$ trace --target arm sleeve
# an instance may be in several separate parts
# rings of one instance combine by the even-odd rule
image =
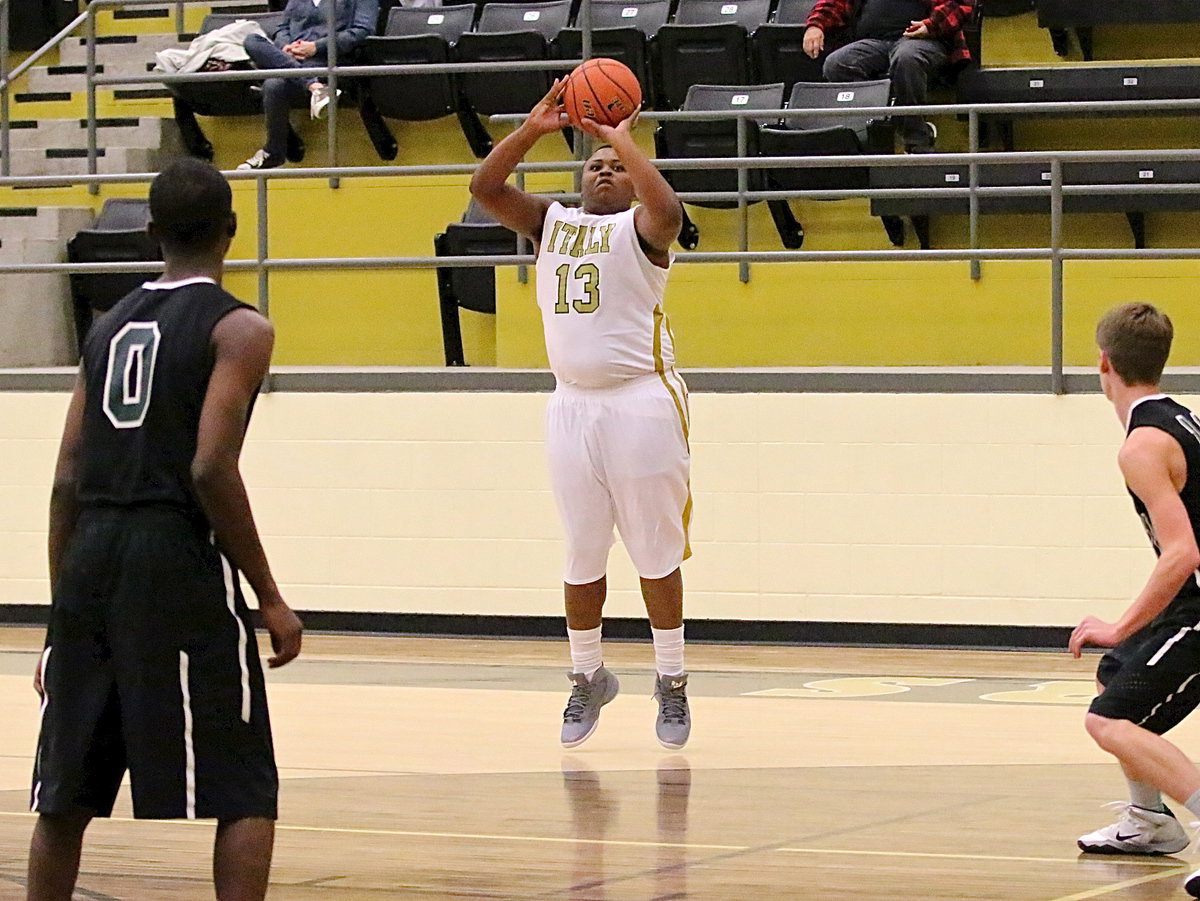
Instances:
[[[961,30],[966,22],[972,14],[973,8],[970,3],[963,3],[956,0],[947,0],[934,6],[927,22],[931,36],[939,38],[948,38]]]
[[[379,9],[378,0],[354,0],[349,26],[338,30],[336,35],[337,49],[340,58],[344,54],[348,54],[364,44],[367,37],[376,32]],[[328,39],[316,41],[319,53],[327,53]]]
[[[816,27],[826,32],[832,29],[848,25],[851,9],[851,0],[818,0],[806,22],[807,27]]]
[[[293,33],[295,26],[293,19],[293,4],[290,0],[284,10],[283,16],[281,21],[272,37],[272,41],[277,47],[282,48],[288,45],[294,40]]]

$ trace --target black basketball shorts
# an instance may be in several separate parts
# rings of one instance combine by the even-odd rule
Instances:
[[[1193,609],[1189,612],[1168,610],[1168,614],[1106,653],[1099,664],[1096,677],[1105,690],[1091,703],[1090,712],[1106,718],[1128,720],[1160,735],[1177,725],[1200,704],[1200,613]]]
[[[30,808],[45,814],[65,813],[81,806],[100,816],[109,816],[124,773],[129,772],[136,818],[211,818],[276,817],[278,784],[262,673],[253,632],[236,573],[202,528],[171,510],[85,510],[66,549],[55,589],[44,658],[44,697]]]

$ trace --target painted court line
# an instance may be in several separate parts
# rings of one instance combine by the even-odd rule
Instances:
[[[1112,884],[1098,888],[1053,899],[1053,901],[1084,901],[1102,896],[1128,888],[1179,875],[1189,871],[1190,867],[1174,867],[1166,872],[1154,873]]]
[[[277,831],[416,838],[426,838],[560,844],[583,844],[601,846],[649,848],[672,848],[685,850],[742,852],[755,850],[756,846],[701,843],[574,838],[570,837],[401,830],[349,827],[329,827],[277,824]],[[1080,857],[1047,857],[844,849],[789,847],[771,848],[772,853],[855,856],[976,861],[1080,864]],[[1130,860],[1119,860],[1120,866],[1137,867],[1169,868],[1168,872],[1140,878],[1138,882],[1165,877],[1188,868],[1163,860]],[[168,821],[188,826],[215,825],[210,821]],[[0,812],[0,816],[33,818],[34,814],[22,812]],[[138,821],[127,817],[110,817],[111,822],[133,823]],[[1093,897],[1090,893],[1054,901],[1071,901]]]

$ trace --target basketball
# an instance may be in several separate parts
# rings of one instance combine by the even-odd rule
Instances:
[[[565,109],[572,124],[578,127],[582,119],[589,118],[601,124],[614,126],[634,113],[642,100],[641,87],[634,73],[624,64],[611,58],[595,58],[584,61],[570,73],[563,95]]]

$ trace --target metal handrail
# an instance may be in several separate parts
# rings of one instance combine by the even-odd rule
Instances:
[[[738,263],[740,279],[748,280],[750,263],[911,260],[970,261],[972,278],[978,278],[983,260],[1049,260],[1051,264],[1051,385],[1056,393],[1063,389],[1062,330],[1063,265],[1065,261],[1109,259],[1200,259],[1200,248],[1118,249],[1069,249],[1062,246],[1063,199],[1073,196],[1153,193],[1188,194],[1200,192],[1199,185],[1063,185],[1063,166],[1074,163],[1195,161],[1200,158],[1199,150],[979,152],[980,117],[1066,113],[1111,113],[1182,112],[1200,110],[1200,99],[1178,100],[928,105],[904,108],[904,115],[968,115],[969,152],[928,156],[866,155],[850,157],[747,157],[748,120],[771,121],[822,117],[860,118],[895,116],[897,107],[803,110],[647,111],[641,116],[648,121],[707,121],[731,118],[737,122],[738,157],[655,160],[659,169],[738,169],[738,191],[681,193],[682,200],[734,202],[739,210],[738,252],[691,252],[678,258],[685,263]],[[174,83],[329,75],[332,99],[329,130],[330,166],[322,168],[227,173],[231,180],[255,179],[258,216],[256,258],[227,261],[228,271],[257,271],[259,304],[266,313],[269,304],[268,275],[270,271],[513,266],[524,268],[535,260],[530,254],[458,257],[387,257],[269,258],[267,251],[267,179],[326,178],[335,186],[341,178],[474,173],[476,165],[337,167],[336,162],[336,78],[387,75],[414,76],[457,72],[567,69],[578,62],[564,60],[497,63],[399,64],[375,66],[339,66],[332,46],[329,66],[290,70],[252,70],[217,73],[98,75],[95,58],[95,15],[101,8],[163,4],[161,0],[92,0],[87,10],[9,74],[0,69],[0,145],[4,166],[0,186],[53,187],[82,184],[95,194],[103,184],[146,183],[157,173],[96,174],[96,87],[119,84]],[[750,251],[748,244],[748,207],[753,201],[797,198],[898,197],[929,194],[970,199],[970,248],[949,250],[817,251]],[[9,86],[82,23],[87,29],[89,175],[9,177]],[[866,166],[930,166],[969,166],[969,185],[962,187],[780,191],[749,191],[748,171],[769,168],[860,168]],[[978,248],[979,200],[999,196],[1042,196],[1050,200],[1051,236],[1050,247],[991,249]],[[1000,187],[979,185],[979,165],[1019,165],[1032,162],[1049,165],[1049,185]],[[81,273],[159,271],[162,263],[49,263],[0,265],[1,273]],[[545,163],[523,163],[515,169],[519,180],[529,173],[579,172],[581,160]],[[525,118],[521,114],[491,116],[493,123],[513,123]],[[183,3],[206,0],[176,0],[177,30],[181,30]],[[0,0],[0,16],[7,16],[8,0]],[[333,4],[328,4],[329,26],[333,32]],[[585,31],[584,56],[588,56],[588,35]]]

